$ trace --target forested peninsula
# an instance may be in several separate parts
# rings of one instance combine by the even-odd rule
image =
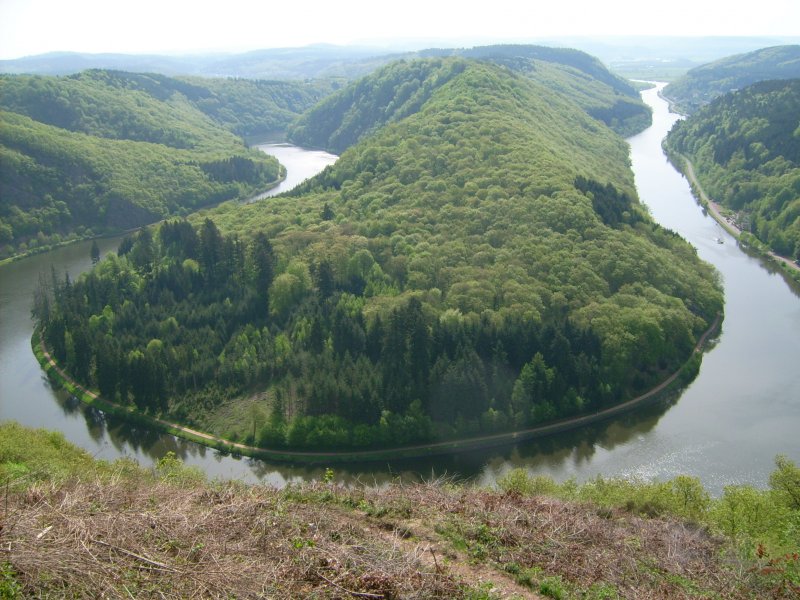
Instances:
[[[53,246],[68,240],[130,229],[174,215],[185,215],[203,206],[264,190],[280,179],[279,165],[276,160],[246,146],[241,137],[283,129],[302,112],[332,90],[333,82],[315,84],[186,78],[171,78],[160,75],[94,70],[67,77],[0,75],[0,259]]]
[[[727,210],[730,218],[746,236],[751,236],[781,256],[800,261],[800,78],[761,82],[718,98],[683,121],[678,121],[666,139],[667,151],[685,156],[691,161],[703,189]],[[674,162],[680,166],[682,161],[678,158]]]
[[[342,90],[302,119],[324,118],[354,133],[337,163],[290,194],[245,206],[228,204],[130,236],[112,256],[74,283],[56,274],[38,292],[35,309],[48,349],[77,381],[100,390],[102,397],[233,440],[268,448],[347,450],[392,447],[522,428],[596,410],[634,396],[664,380],[690,357],[697,341],[722,310],[722,293],[715,273],[682,238],[654,223],[637,199],[625,141],[570,94],[575,69],[552,62],[521,71],[492,61],[443,57],[392,64]],[[363,110],[337,112],[342,97]],[[396,99],[416,97],[398,109]]]

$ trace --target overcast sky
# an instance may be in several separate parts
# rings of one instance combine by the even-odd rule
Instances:
[[[265,48],[301,46],[314,43],[355,44],[417,39],[483,43],[507,41],[521,42],[557,36],[649,35],[728,36],[797,36],[800,31],[800,0],[760,0],[743,5],[729,0],[672,0],[648,3],[641,0],[445,0],[402,0],[394,3],[377,0],[217,0],[0,0],[0,59],[14,58],[53,51],[147,53],[183,53],[213,50],[238,51]]]

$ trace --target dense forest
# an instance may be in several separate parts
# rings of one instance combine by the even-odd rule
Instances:
[[[380,70],[380,75],[362,79],[348,86],[343,92],[330,97],[305,114],[290,128],[288,138],[298,145],[324,148],[335,153],[340,153],[366,135],[387,123],[399,120],[419,110],[433,93],[459,73],[462,63],[444,63],[440,61],[399,61]],[[633,134],[649,125],[651,117],[649,109],[642,103],[636,90],[627,82],[609,72],[597,59],[577,50],[525,45],[484,46],[465,50],[429,50],[419,53],[427,57],[461,56],[492,62],[546,84],[553,90],[571,97],[588,113],[623,135]]]
[[[103,396],[228,437],[269,447],[316,448],[382,447],[523,427],[600,408],[645,390],[685,363],[697,339],[723,307],[716,275],[684,240],[654,223],[637,200],[625,142],[543,75],[541,79],[490,63],[458,57],[392,64],[356,84],[362,90],[400,89],[403,81],[426,92],[388,124],[367,128],[333,165],[292,194],[245,206],[226,204],[186,220],[174,220],[126,239],[117,252],[75,283],[54,273],[37,294],[36,310],[48,347],[77,380],[97,388]],[[374,101],[374,115],[387,114],[398,93]]]
[[[744,231],[750,232],[778,254],[800,260],[800,79],[761,82],[734,93],[722,96],[684,121],[678,121],[667,138],[667,148],[685,155],[692,161],[702,186],[709,195],[736,214],[736,221]]]
[[[266,187],[280,177],[277,161],[245,146],[239,137],[285,128],[297,115],[332,90],[332,83],[315,85],[227,80],[174,79],[162,76],[106,71],[87,71],[71,77],[0,76],[0,257],[55,244],[63,240],[138,226],[172,215],[185,214],[204,205],[246,195]]]
[[[721,95],[743,88],[760,81],[800,78],[800,45],[787,45],[764,48],[751,52],[728,57],[695,68],[664,88],[663,92],[677,110],[685,114],[691,114]]]

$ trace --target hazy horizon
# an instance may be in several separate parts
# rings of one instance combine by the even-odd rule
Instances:
[[[286,3],[275,5],[256,4],[246,0],[230,0],[225,3],[178,0],[173,2],[77,0],[67,3],[51,0],[0,0],[0,59],[8,60],[54,52],[180,55],[245,52],[263,49],[296,48],[314,45],[363,46],[387,49],[417,49],[433,45],[458,46],[497,43],[538,43],[566,38],[603,39],[615,37],[718,37],[787,38],[798,39],[796,29],[800,19],[800,4],[792,0],[763,0],[757,13],[730,10],[729,5],[718,0],[702,3],[679,0],[644,13],[639,2],[620,0],[605,3],[565,0],[553,6],[529,5],[503,0],[491,4],[468,2],[434,3],[410,0],[402,4],[402,10],[376,10],[375,4],[362,1]]]

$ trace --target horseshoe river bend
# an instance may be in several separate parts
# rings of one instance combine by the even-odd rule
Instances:
[[[666,102],[657,95],[661,86],[643,92],[643,98],[653,109],[653,126],[628,140],[639,197],[660,224],[679,233],[696,247],[701,258],[713,264],[722,276],[725,294],[725,321],[704,355],[700,373],[690,385],[656,402],[614,418],[564,433],[507,446],[429,458],[386,463],[336,464],[337,479],[379,482],[398,477],[413,479],[449,475],[488,486],[511,468],[522,467],[533,473],[583,481],[599,475],[663,480],[681,474],[697,476],[714,495],[730,484],[765,486],[777,453],[800,463],[800,296],[769,263],[750,255],[696,203],[687,180],[668,163],[660,143],[679,116],[670,113]],[[31,298],[40,273],[50,274],[51,266],[74,277],[91,266],[88,240],[0,266],[0,420],[15,420],[25,425],[62,431],[66,438],[98,457],[111,460],[126,455],[147,466],[171,450],[188,464],[200,467],[211,478],[234,478],[277,485],[321,476],[325,467],[297,466],[233,457],[182,439],[130,425],[82,405],[65,392],[53,390],[31,350]],[[261,144],[260,149],[277,156],[288,172],[287,179],[272,194],[288,189],[333,162],[336,156],[281,144]],[[117,248],[120,237],[98,239],[102,255]]]

